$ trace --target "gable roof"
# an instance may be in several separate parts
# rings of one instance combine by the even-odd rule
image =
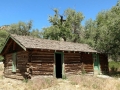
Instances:
[[[33,49],[41,49],[56,50],[70,51],[74,51],[87,52],[97,52],[97,51],[93,49],[89,46],[86,44],[75,43],[71,42],[57,41],[53,40],[43,39],[33,37],[27,36],[14,35],[10,35],[9,38],[12,38],[17,44],[21,46],[24,50],[32,48]],[[3,48],[4,50],[5,45]]]

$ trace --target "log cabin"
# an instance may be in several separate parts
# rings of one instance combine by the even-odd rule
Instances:
[[[27,36],[13,35],[9,35],[0,53],[4,58],[3,62],[4,64],[4,76],[6,77],[18,79],[31,78],[34,76],[39,75],[45,75],[43,76],[49,75],[58,78],[62,78],[68,75],[76,74],[80,74],[84,72],[87,73],[91,73],[94,75],[108,73],[108,59],[107,54],[98,52],[86,44],[75,43],[71,42],[59,41],[43,39]]]

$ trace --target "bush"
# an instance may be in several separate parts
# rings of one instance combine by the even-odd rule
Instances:
[[[114,69],[115,70],[119,70],[120,68],[120,62],[118,61],[110,61],[109,63],[109,67],[112,71]]]

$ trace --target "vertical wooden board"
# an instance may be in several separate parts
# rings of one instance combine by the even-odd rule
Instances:
[[[16,53],[13,53],[12,56],[12,72],[16,72]]]

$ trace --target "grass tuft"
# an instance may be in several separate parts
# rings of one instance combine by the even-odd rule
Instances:
[[[31,86],[32,90],[39,90],[45,88],[47,88],[53,86],[57,84],[57,82],[55,78],[47,77],[48,78],[43,77],[39,77],[34,79],[33,78]]]

